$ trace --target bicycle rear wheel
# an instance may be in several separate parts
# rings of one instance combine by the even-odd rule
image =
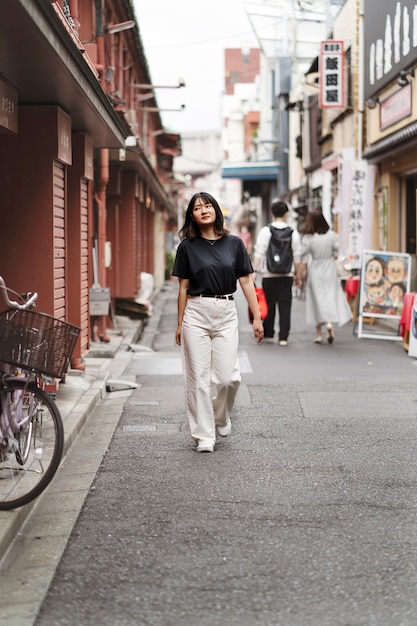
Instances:
[[[33,383],[28,385],[23,381],[8,381],[0,392],[3,397],[1,422],[3,431],[7,422],[15,434],[13,438],[8,437],[0,449],[0,510],[7,510],[17,508],[35,499],[48,485],[56,472],[62,457],[64,442],[64,433],[62,421],[59,411],[53,400]],[[22,424],[21,429],[16,433],[15,423]]]

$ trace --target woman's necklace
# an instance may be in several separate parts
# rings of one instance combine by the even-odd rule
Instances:
[[[211,239],[203,237],[202,238],[206,241],[212,246],[222,237],[219,237],[215,239]]]

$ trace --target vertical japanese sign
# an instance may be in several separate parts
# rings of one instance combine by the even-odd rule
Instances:
[[[345,107],[345,82],[344,59],[344,46],[343,41],[331,40],[321,41],[320,48],[320,108],[331,108],[336,107],[341,108]]]
[[[18,90],[0,77],[0,128],[2,132],[17,133],[18,127],[17,128],[18,117],[17,113],[18,107]]]
[[[351,176],[350,199],[348,214],[348,222],[347,226],[348,232],[348,257],[353,261],[360,262],[363,248],[363,237],[365,213],[366,181],[366,164],[361,161],[355,161],[351,163]]]
[[[341,253],[347,257],[353,269],[361,269],[363,249],[372,247],[374,224],[374,212],[373,214],[376,165],[370,165],[366,160],[352,160],[342,157],[339,161],[339,178],[338,182],[339,190],[337,208],[339,216],[339,237],[341,248]]]
[[[362,253],[364,249],[372,246],[373,221],[373,212],[376,166],[368,164],[366,160],[352,160],[341,157],[339,161],[339,190],[337,211],[339,215],[339,238],[342,252],[348,259],[353,269],[360,269],[362,264]]]

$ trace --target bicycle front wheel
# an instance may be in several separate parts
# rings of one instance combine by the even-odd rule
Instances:
[[[0,392],[3,396],[1,422],[2,438],[0,449],[0,510],[7,510],[17,508],[33,500],[47,487],[57,470],[63,453],[64,441],[64,433],[62,421],[59,411],[53,400],[33,383],[28,385],[23,381],[8,381]]]

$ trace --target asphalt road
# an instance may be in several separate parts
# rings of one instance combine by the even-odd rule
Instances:
[[[416,376],[415,361],[407,356],[399,342],[356,338],[351,325],[338,329],[334,345],[313,345],[314,330],[303,325],[303,302],[294,302],[293,327],[288,347],[253,342],[244,304],[240,299],[242,384],[234,413],[232,435],[217,443],[214,455],[194,453],[185,417],[180,355],[174,341],[175,317],[175,291],[169,289],[152,342],[153,351],[138,352],[131,360],[125,374],[135,375],[139,386],[127,400],[107,452],[87,496],[36,622],[37,626],[195,626],[416,626],[417,607]]]

